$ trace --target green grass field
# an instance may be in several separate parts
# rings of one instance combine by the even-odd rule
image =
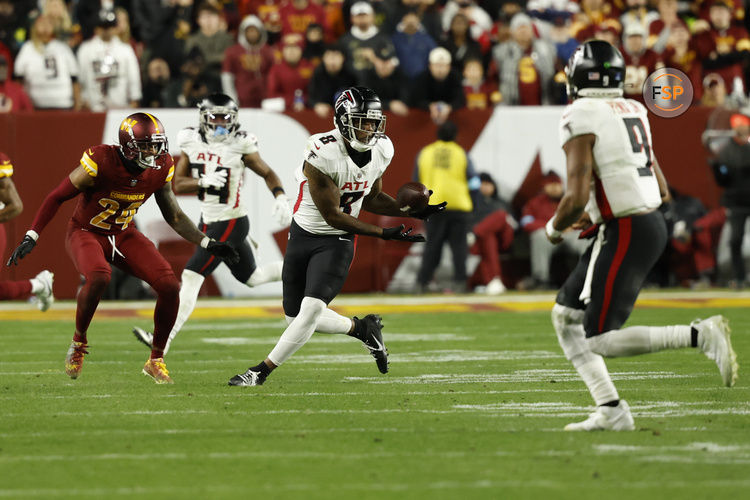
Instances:
[[[176,385],[159,387],[140,373],[148,351],[130,334],[131,321],[95,319],[88,338],[92,347],[79,380],[68,380],[62,366],[72,331],[71,321],[3,321],[0,337],[0,498],[393,498],[397,499],[490,498],[744,498],[750,488],[750,384],[742,372],[736,388],[723,388],[715,365],[694,349],[607,361],[622,397],[631,403],[638,431],[627,433],[564,433],[564,424],[582,419],[592,410],[590,397],[559,349],[546,312],[476,312],[384,315],[385,337],[391,356],[391,372],[383,377],[359,342],[349,338],[317,334],[288,363],[275,372],[261,388],[227,387],[227,379],[265,357],[284,328],[279,319],[238,320],[200,319],[189,321],[166,361]],[[750,312],[746,309],[682,309],[636,309],[629,324],[672,324],[722,312],[730,319],[741,368],[750,353]],[[150,328],[149,321],[138,319],[137,324]]]

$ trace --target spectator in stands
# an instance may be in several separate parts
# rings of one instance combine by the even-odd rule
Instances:
[[[500,102],[501,97],[496,84],[485,79],[484,74],[484,69],[479,59],[469,59],[465,61],[463,72],[463,87],[467,109],[486,109],[492,107]]]
[[[323,26],[316,23],[310,23],[306,29],[304,47],[302,58],[309,61],[316,66],[319,64],[326,49],[325,34]]]
[[[635,23],[640,25],[647,33],[649,27],[652,22],[659,18],[659,14],[649,8],[647,0],[625,0],[625,7],[620,17],[620,22],[623,30],[626,30],[629,25]]]
[[[328,45],[323,53],[322,63],[317,66],[314,71],[308,87],[309,93],[309,103],[320,118],[327,118],[332,116],[333,104],[340,91],[351,86],[355,85],[354,77],[348,73],[344,65],[345,57],[341,48],[337,45]]]
[[[572,37],[570,33],[571,19],[570,15],[560,15],[553,18],[548,29],[548,40],[555,44],[558,61],[567,62],[572,55],[579,44],[578,40]]]
[[[142,97],[140,70],[136,56],[131,46],[122,42],[116,35],[118,27],[114,11],[103,11],[93,38],[82,43],[78,52],[82,105],[92,111],[101,112],[111,108],[137,107]]]
[[[437,141],[424,147],[417,156],[415,177],[423,184],[433,190],[432,199],[448,202],[446,210],[433,215],[424,222],[427,241],[424,248],[423,259],[417,277],[417,284],[420,291],[426,291],[441,260],[443,245],[447,242],[451,248],[453,263],[453,292],[463,292],[466,288],[466,260],[468,252],[467,235],[469,220],[473,207],[469,191],[469,183],[476,176],[466,151],[456,142],[457,128],[452,121],[444,121],[437,130]]]
[[[663,62],[666,67],[678,69],[686,74],[689,78],[694,90],[693,102],[699,102],[703,96],[702,81],[702,66],[695,50],[690,43],[690,34],[686,26],[681,24],[677,24],[669,29],[664,29],[670,33],[667,43],[661,55]]]
[[[549,38],[551,29],[555,26],[562,24],[561,21],[570,21],[573,15],[578,13],[580,10],[579,4],[574,0],[529,0],[526,4],[526,13],[535,20],[534,25],[538,32],[540,37],[545,38]],[[521,7],[517,3],[513,2],[516,6]],[[518,12],[513,12],[510,17],[516,13]],[[569,37],[573,35],[568,32]]]
[[[398,0],[365,0],[373,7],[374,23],[380,32],[390,36],[393,32],[399,20],[398,11],[396,4]],[[350,12],[352,5],[363,0],[332,0],[339,3],[342,12]],[[352,21],[351,17],[345,20],[345,30],[351,29]]]
[[[430,36],[435,40],[439,40],[443,33],[441,16],[439,3],[434,0],[401,0],[397,3],[395,11],[394,18],[398,23],[402,19],[406,12],[412,10],[417,12],[420,18],[422,25]]]
[[[394,33],[391,37],[397,58],[400,63],[404,76],[411,81],[427,69],[429,52],[437,46],[436,42],[426,31],[422,25],[416,10],[406,10]]]
[[[525,13],[519,13],[514,16],[510,24],[512,39],[497,45],[493,51],[493,57],[499,73],[499,87],[502,98],[502,104],[509,105],[534,105],[549,104],[553,102],[553,79],[555,74],[556,48],[548,41],[534,38],[531,20]]]
[[[264,25],[258,17],[251,15],[245,17],[240,24],[237,37],[237,43],[225,51],[221,77],[223,92],[233,98],[242,107],[260,108],[262,100],[266,97],[267,78],[274,61],[274,51],[267,43],[267,36]]]
[[[347,70],[359,81],[363,80],[367,72],[373,68],[374,49],[391,43],[387,35],[380,33],[374,22],[374,11],[371,5],[364,1],[358,1],[352,5],[350,12],[351,14],[352,26],[348,33],[341,37],[340,43],[345,52]]]
[[[474,241],[470,249],[471,253],[480,255],[480,261],[475,275],[471,281],[476,284],[485,285],[485,293],[492,295],[497,295],[507,291],[502,279],[500,254],[509,251],[514,239],[514,232],[517,227],[517,223],[509,213],[509,206],[499,197],[496,184],[491,176],[487,173],[480,173],[479,177],[480,183],[478,190],[471,191],[473,209],[470,222]]]
[[[709,73],[704,78],[702,84],[702,92],[701,105],[709,107],[722,107],[726,106],[727,96],[726,86],[723,79],[717,73]]]
[[[742,114],[734,114],[731,118],[731,126],[735,134],[724,148],[720,150],[714,162],[714,171],[719,185],[725,187],[720,203],[727,209],[727,222],[730,233],[730,244],[733,278],[731,285],[736,288],[742,288],[746,285],[747,279],[742,249],[746,221],[750,216],[750,118]]]
[[[148,63],[147,68],[145,81],[143,87],[143,95],[141,101],[141,106],[156,108],[165,107],[168,100],[167,94],[170,81],[170,76],[169,67],[165,60],[159,58],[155,58]]]
[[[169,0],[165,3],[151,0],[132,0],[131,10],[133,19],[133,24],[137,29],[139,39],[143,42],[145,47],[143,57],[146,61],[158,57],[167,61],[172,75],[181,75],[183,63],[186,59],[185,42],[190,33],[193,8],[193,0]]]
[[[732,25],[732,5],[726,0],[715,0],[712,4],[709,12],[711,21],[710,28],[693,36],[693,41],[704,70],[704,75],[709,72],[716,73],[722,78],[730,94],[744,94],[746,87],[743,75],[743,61],[747,60],[750,47],[750,39],[747,32],[743,27]]]
[[[126,8],[130,7],[131,0],[76,0],[73,13],[75,21],[80,25],[81,35],[83,41],[87,40],[92,37],[99,22],[100,14],[102,10],[113,10],[118,7],[122,7]],[[150,0],[141,0],[145,2]]]
[[[602,40],[607,42],[614,46],[619,47],[620,43],[620,33],[618,29],[611,25],[605,24],[595,26],[593,38],[597,40]]]
[[[80,34],[76,37],[74,32],[72,20],[66,4],[63,0],[43,0],[41,13],[49,17],[53,24],[54,30],[54,35],[57,40],[67,43],[72,48],[76,46],[81,42],[81,38]]]
[[[308,25],[315,23],[321,26],[326,26],[326,17],[324,9],[317,3],[310,0],[289,0],[282,3],[279,9],[279,13],[281,20],[281,32],[282,36],[290,34],[297,34],[304,39]]]
[[[493,26],[492,19],[482,8],[478,6],[474,0],[448,0],[442,12],[442,26],[443,32],[449,31],[451,22],[454,16],[458,13],[464,14],[470,23],[470,32],[473,39],[477,40],[485,33],[491,30]]]
[[[367,72],[362,84],[371,89],[380,97],[383,108],[401,116],[407,115],[409,110],[406,103],[409,98],[409,82],[402,70],[402,66],[396,57],[392,46],[388,45],[377,49],[374,54],[373,63],[374,68]]]
[[[282,60],[271,67],[267,81],[267,98],[284,98],[285,109],[299,111],[305,108],[308,95],[308,83],[311,79],[314,68],[310,62],[302,59],[302,38],[295,33],[282,37]]]
[[[465,14],[458,12],[454,16],[450,23],[449,29],[440,43],[444,47],[451,53],[453,69],[459,72],[463,71],[466,61],[471,59],[476,60],[482,60],[482,51],[478,42],[471,37],[470,30],[470,23]]]
[[[5,113],[13,111],[33,111],[33,105],[29,97],[20,83],[16,82],[9,78],[11,74],[6,55],[0,55],[0,113]]]
[[[588,240],[578,240],[578,231],[568,230],[563,235],[563,242],[558,245],[553,245],[548,239],[545,232],[545,225],[549,219],[553,217],[564,192],[563,184],[559,176],[553,172],[549,172],[544,176],[542,192],[527,201],[523,208],[520,224],[524,231],[530,234],[530,247],[531,279],[524,283],[523,288],[528,289],[538,288],[545,289],[553,288],[550,272],[550,265],[553,255],[559,251],[567,251],[580,255],[587,248]]]
[[[53,38],[53,26],[50,20],[45,16],[39,16],[32,26],[30,39],[22,46],[15,63],[14,71],[16,76],[24,80],[25,86],[36,109],[80,109],[80,89],[78,81],[79,70],[74,54],[68,45]]]
[[[219,75],[207,70],[207,66],[202,52],[196,47],[189,52],[181,69],[180,78],[171,82],[167,89],[168,101],[167,107],[196,107],[202,99],[213,93],[220,91],[221,85]]]
[[[20,49],[21,43],[20,41],[26,39],[26,25],[24,21],[24,15],[19,13],[13,0],[0,0],[0,40],[11,52],[14,58]]]
[[[428,69],[415,79],[412,85],[410,101],[411,106],[429,111],[431,119],[439,125],[445,122],[453,110],[465,107],[465,100],[460,75],[451,69],[451,55],[445,48],[437,47],[430,52]]]
[[[664,66],[658,54],[652,50],[646,47],[646,29],[638,22],[631,22],[625,26],[623,37],[623,48],[622,52],[626,66],[624,89],[624,96],[644,103],[642,91],[645,80],[652,72]]]
[[[649,34],[647,43],[648,47],[660,54],[665,50],[674,29],[681,27],[687,30],[688,28],[684,21],[678,17],[678,0],[658,0],[657,4],[659,17],[651,22],[648,28]]]
[[[233,45],[233,41],[231,36],[226,30],[225,23],[222,21],[221,14],[218,8],[209,3],[204,3],[199,6],[197,12],[196,21],[199,28],[198,32],[188,36],[185,46],[186,53],[197,47],[202,53],[205,59],[208,71],[214,72],[218,75],[220,72],[226,49]]]
[[[133,36],[130,21],[130,13],[124,8],[118,8],[114,11],[116,16],[117,24],[116,36],[124,43],[131,46],[134,52],[139,59],[143,52],[143,44],[137,41]]]
[[[618,34],[617,39],[622,28],[619,21],[613,16],[612,5],[604,0],[581,0],[580,5],[580,12],[574,16],[574,20],[571,28],[571,32],[575,38],[581,42],[593,37],[597,30],[602,30],[607,27],[613,28]]]

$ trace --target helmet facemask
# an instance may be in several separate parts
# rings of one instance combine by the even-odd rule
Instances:
[[[221,142],[227,139],[238,127],[238,115],[237,110],[222,106],[217,106],[200,110],[200,129],[207,141],[214,142]]]
[[[168,146],[167,137],[163,134],[155,134],[146,140],[140,140],[132,139],[122,148],[124,156],[128,159],[135,162],[143,169],[149,168],[160,169],[156,162],[157,158],[168,151]]]
[[[342,134],[356,151],[364,152],[372,148],[376,143],[378,139],[385,136],[386,117],[382,115],[382,110],[372,109],[364,113],[356,113],[354,112],[346,113],[341,116]]]

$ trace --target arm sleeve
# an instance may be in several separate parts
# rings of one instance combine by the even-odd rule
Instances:
[[[48,194],[35,216],[31,229],[39,235],[56,213],[61,205],[66,201],[76,197],[80,192],[72,183],[67,176],[53,191]]]

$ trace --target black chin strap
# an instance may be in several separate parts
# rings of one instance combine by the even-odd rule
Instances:
[[[362,152],[357,151],[350,145],[348,141],[345,141],[345,145],[348,153],[353,162],[360,168],[364,167],[367,164],[371,161],[371,157],[372,155],[371,150],[369,150]]]

